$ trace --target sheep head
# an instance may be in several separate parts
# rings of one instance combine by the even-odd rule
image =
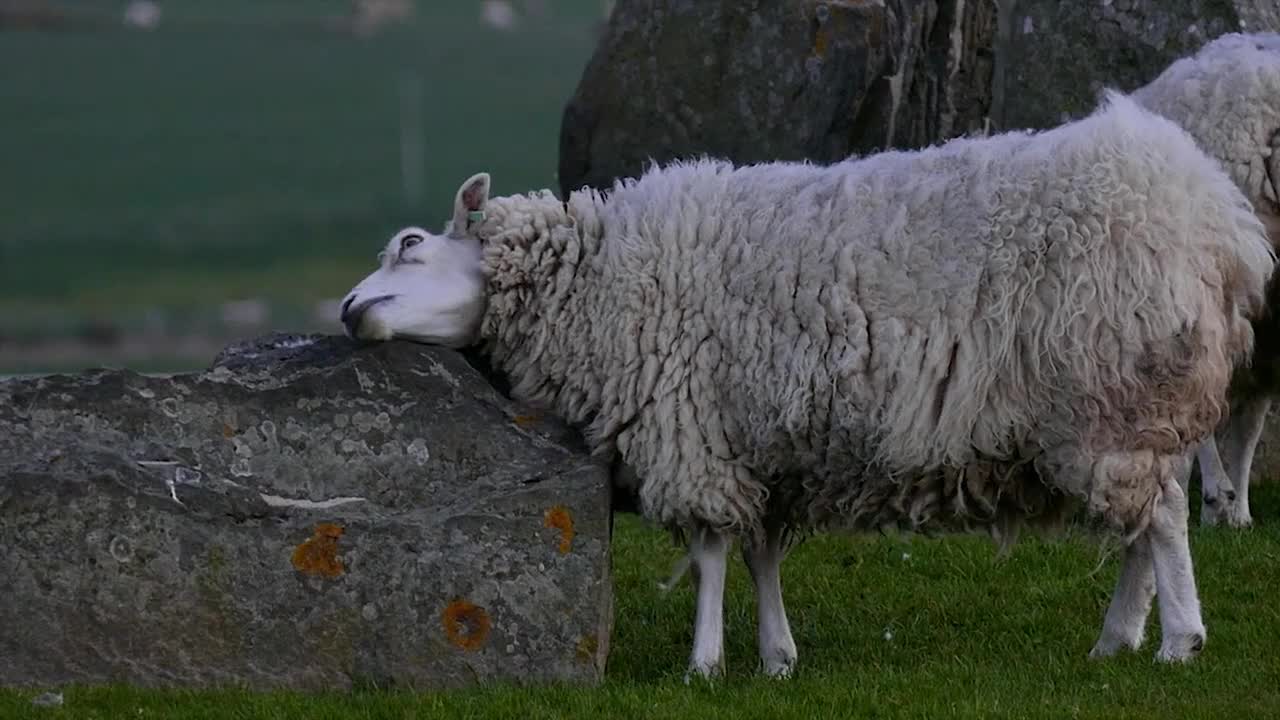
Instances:
[[[348,293],[341,306],[341,320],[349,336],[357,340],[380,341],[403,339],[458,348],[472,344],[475,340],[485,305],[485,286],[481,268],[481,242],[472,229],[483,218],[489,194],[490,180],[487,173],[479,173],[467,179],[456,192],[452,218],[441,234],[433,234],[419,227],[407,227],[395,233],[379,256],[379,267],[361,281]]]

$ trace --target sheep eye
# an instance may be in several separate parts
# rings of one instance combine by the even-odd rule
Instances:
[[[422,237],[414,235],[403,239],[402,244],[402,250],[408,249],[414,247],[422,242]]]

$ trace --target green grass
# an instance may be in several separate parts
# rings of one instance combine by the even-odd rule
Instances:
[[[0,316],[11,317],[26,307],[56,307],[71,313],[114,313],[146,305],[211,304],[248,295],[302,301],[338,296],[369,267],[391,231],[409,221],[437,228],[449,215],[453,192],[468,175],[482,169],[492,171],[497,194],[555,185],[560,114],[595,43],[591,29],[601,13],[595,0],[559,0],[547,4],[549,15],[507,35],[482,26],[475,0],[421,0],[416,22],[366,39],[325,30],[318,21],[347,5],[336,1],[310,3],[185,0],[165,3],[166,19],[158,31],[0,32],[0,66],[10,68],[0,86],[0,189]],[[405,83],[421,91],[423,185],[419,196],[405,197],[401,181],[400,97]],[[83,2],[65,4],[116,14],[123,3]]]
[[[733,556],[726,609],[728,675],[715,685],[681,683],[692,632],[693,594],[687,582],[665,597],[654,587],[678,554],[664,536],[621,516],[615,537],[616,625],[607,679],[600,688],[496,686],[444,692],[365,690],[317,695],[231,691],[141,691],[118,687],[67,690],[65,707],[37,712],[29,704],[36,692],[0,692],[0,716],[43,718],[337,718],[670,718],[674,719],[960,717],[1042,718],[1262,718],[1280,715],[1280,608],[1275,577],[1280,557],[1280,485],[1257,487],[1254,511],[1261,524],[1249,532],[1195,528],[1193,550],[1209,636],[1204,654],[1191,665],[1170,667],[1152,662],[1160,633],[1155,612],[1143,651],[1099,662],[1087,659],[1114,581],[1118,561],[1111,557],[1096,574],[1097,548],[1085,542],[1024,540],[1006,560],[997,558],[988,540],[818,536],[797,548],[784,566],[784,589],[802,663],[795,677],[781,683],[754,675],[754,607],[745,570]]]

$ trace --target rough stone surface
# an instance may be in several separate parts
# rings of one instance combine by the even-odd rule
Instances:
[[[562,194],[585,185],[605,187],[617,177],[636,176],[647,162],[707,153],[745,162],[779,159],[836,160],[889,145],[923,145],[935,138],[982,130],[990,101],[991,41],[996,30],[993,0],[853,0],[778,2],[727,0],[617,0],[606,31],[563,114],[559,174]]]
[[[1210,40],[1225,33],[1280,29],[1280,3],[1275,0],[1092,0],[1088,2],[1063,2],[1059,0],[1001,0],[992,122],[994,128],[1045,128],[1085,114],[1095,106],[1103,85],[1129,92],[1150,81],[1175,59],[1190,54]]]
[[[805,159],[825,163],[889,148],[917,148],[959,136],[1019,128],[1045,128],[1090,111],[1104,85],[1128,91],[1154,78],[1170,61],[1229,31],[1280,30],[1280,2],[1269,0],[808,0],[780,3],[722,0],[617,0],[607,29],[564,110],[561,127],[559,173],[561,195],[584,185],[606,188],[617,178],[638,176],[648,162],[710,154],[742,163]]]
[[[35,686],[114,681],[145,685],[347,688],[355,685],[447,687],[483,680],[596,682],[603,673],[613,619],[609,564],[609,490],[605,469],[570,444],[574,435],[551,420],[522,414],[457,353],[400,342],[359,347],[337,336],[271,337],[225,351],[208,371],[162,378],[105,370],[0,383],[0,573],[6,583],[0,606],[0,685]]]

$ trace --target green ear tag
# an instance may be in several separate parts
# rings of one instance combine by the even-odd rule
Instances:
[[[468,219],[469,223],[481,222],[485,217],[485,212],[482,210],[472,210],[468,212]]]

